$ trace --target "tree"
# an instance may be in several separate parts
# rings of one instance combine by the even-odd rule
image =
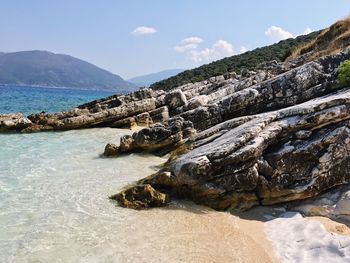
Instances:
[[[339,68],[337,80],[338,85],[342,87],[349,86],[350,84],[350,60],[345,60],[340,66]]]

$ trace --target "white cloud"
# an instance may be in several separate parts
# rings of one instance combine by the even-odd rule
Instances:
[[[206,48],[202,50],[194,50],[190,51],[189,55],[191,60],[197,63],[208,61],[216,60],[221,58],[234,55],[234,50],[232,44],[224,40],[219,40],[210,48]]]
[[[250,50],[246,47],[245,46],[241,46],[240,49],[240,53],[244,53]]]
[[[153,34],[157,32],[158,31],[154,28],[152,27],[140,26],[136,28],[131,32],[132,35],[137,36]]]
[[[302,35],[306,35],[311,33],[315,30],[312,30],[312,29],[308,27],[309,28],[306,28],[302,34]]]
[[[280,27],[275,26],[271,26],[270,29],[269,27],[265,33],[265,35],[269,38],[270,42],[275,43],[281,41],[279,40],[284,40],[289,38],[293,38],[293,34],[285,30]]]
[[[176,51],[180,53],[184,53],[185,51],[192,50],[197,48],[199,44],[203,42],[203,39],[199,37],[188,37],[190,38],[186,38],[181,41],[180,45],[176,46],[175,49]]]

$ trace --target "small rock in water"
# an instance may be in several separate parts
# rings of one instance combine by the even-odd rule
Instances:
[[[156,190],[149,184],[143,185],[138,185],[120,193],[110,197],[110,199],[116,200],[121,206],[129,208],[138,209],[142,209],[154,207],[160,207],[164,206],[168,203],[169,199],[167,195]]]
[[[107,144],[104,151],[104,155],[108,157],[111,156],[115,156],[119,155],[119,147],[117,145],[113,144],[109,144],[111,143]]]

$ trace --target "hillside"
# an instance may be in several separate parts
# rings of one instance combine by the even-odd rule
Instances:
[[[158,72],[145,75],[139,76],[132,78],[128,79],[127,81],[141,87],[149,86],[154,83],[168,78],[176,75],[184,71],[183,69],[169,69],[171,70],[166,70]]]
[[[306,56],[308,61],[314,60],[323,56],[334,54],[350,46],[350,16],[335,23],[325,30],[314,40],[293,50],[292,54],[286,59],[288,60],[293,59],[297,57],[302,55]]]
[[[0,53],[0,84],[30,85],[56,87],[65,87],[81,89],[100,90],[124,92],[135,90],[135,86],[127,82],[117,75],[113,74],[94,65],[79,59],[66,55],[53,53],[45,51],[21,51],[23,52],[5,53]]]
[[[258,65],[263,62],[275,60],[278,61],[284,61],[291,53],[293,49],[306,43],[313,41],[322,31],[317,31],[309,34],[281,41],[278,43],[268,46],[255,49],[242,54],[229,57],[201,66],[197,68],[185,71],[175,76],[153,84],[150,88],[159,89],[164,89],[168,90],[175,87],[188,83],[192,83],[204,80],[214,76],[222,75],[226,73],[234,71],[238,73],[244,68],[252,70]]]

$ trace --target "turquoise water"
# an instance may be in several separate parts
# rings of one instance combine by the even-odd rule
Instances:
[[[47,112],[55,112],[67,110],[92,100],[112,95],[113,93],[109,92],[66,89],[48,88],[42,88],[27,86],[0,86],[0,113],[6,113],[21,112],[25,115],[27,115],[44,111]]]
[[[235,262],[232,257],[244,258],[242,249],[249,240],[237,241],[235,218],[226,213],[219,213],[188,205],[173,203],[170,208],[139,211],[117,207],[107,197],[117,192],[127,185],[155,172],[155,166],[163,163],[165,159],[149,155],[132,154],[118,158],[100,158],[106,142],[117,142],[120,136],[128,131],[108,128],[28,134],[0,134],[0,263],[25,262],[102,262],[227,262]]]
[[[233,257],[245,258],[241,249],[244,245],[243,241],[237,242],[235,219],[226,213],[218,213],[188,205],[173,203],[168,209],[154,209],[147,211],[137,211],[118,207],[108,199],[109,195],[119,192],[123,187],[155,172],[155,166],[164,163],[166,159],[148,155],[133,154],[117,158],[101,158],[104,148],[108,142],[118,143],[121,136],[132,131],[107,128],[28,134],[0,134],[0,263],[25,262],[168,262],[234,262]],[[92,92],[26,88],[2,88],[0,90],[0,112],[22,112],[26,114],[38,111],[55,111],[64,110],[105,94]]]

